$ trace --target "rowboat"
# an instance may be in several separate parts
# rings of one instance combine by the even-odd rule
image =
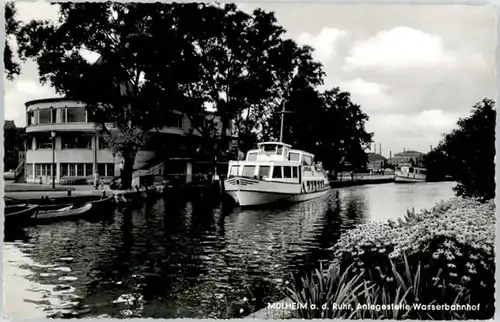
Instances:
[[[18,226],[19,225],[24,225],[28,223],[33,215],[37,213],[39,207],[38,205],[24,204],[19,204],[15,205],[5,206],[5,225],[6,227],[14,225]]]
[[[62,205],[48,205],[40,206],[40,209],[37,214],[34,214],[31,218],[37,222],[40,221],[59,220],[70,219],[81,216],[85,214],[90,211],[92,207],[92,203],[86,203],[82,205],[74,205],[70,204]]]

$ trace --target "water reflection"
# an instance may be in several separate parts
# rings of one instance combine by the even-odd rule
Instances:
[[[327,249],[335,244],[343,231],[367,220],[382,220],[404,215],[406,209],[432,206],[435,201],[451,196],[451,185],[429,186],[429,190],[393,184],[336,189],[323,198],[286,207],[263,210],[222,209],[211,200],[203,199],[181,202],[161,201],[136,209],[123,208],[102,222],[76,221],[33,227],[6,235],[6,246],[21,251],[21,254],[11,253],[17,264],[9,263],[12,272],[22,268],[30,273],[24,279],[43,286],[45,290],[42,301],[37,304],[41,316],[66,317],[136,317],[169,318],[183,317],[202,318],[226,318],[244,316],[254,309],[265,306],[268,301],[281,299],[281,292],[293,273],[308,269],[319,260],[331,256]],[[21,293],[24,298],[31,298],[27,293]],[[6,298],[10,291],[6,289]]]

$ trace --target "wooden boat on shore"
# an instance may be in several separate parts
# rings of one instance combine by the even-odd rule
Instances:
[[[40,206],[39,211],[31,217],[35,222],[42,221],[61,220],[73,218],[82,216],[88,212],[92,209],[92,203],[86,203],[81,205],[68,204],[62,205],[48,205]]]
[[[30,220],[31,217],[37,213],[39,206],[30,204],[19,204],[15,205],[5,206],[5,227],[13,225],[18,226],[27,224]]]

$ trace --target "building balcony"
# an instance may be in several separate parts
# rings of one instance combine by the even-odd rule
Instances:
[[[47,132],[55,131],[56,132],[71,132],[75,131],[88,132],[93,132],[96,130],[94,122],[72,122],[70,123],[46,123],[42,124],[30,125],[26,127],[26,133]]]

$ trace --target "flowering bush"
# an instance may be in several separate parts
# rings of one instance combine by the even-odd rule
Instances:
[[[455,198],[445,202],[441,202],[429,210],[425,210],[419,213],[409,212],[405,219],[398,222],[377,223],[373,222],[363,224],[343,235],[333,249],[335,256],[332,265],[345,269],[352,265],[351,274],[363,273],[370,280],[394,290],[401,283],[394,272],[406,267],[415,267],[421,265],[421,278],[418,289],[414,288],[407,300],[410,302],[448,304],[453,303],[459,295],[475,302],[469,304],[481,304],[481,311],[477,317],[489,317],[493,314],[494,284],[494,253],[495,207],[493,201],[482,203],[473,199]],[[406,258],[410,265],[403,265]]]

